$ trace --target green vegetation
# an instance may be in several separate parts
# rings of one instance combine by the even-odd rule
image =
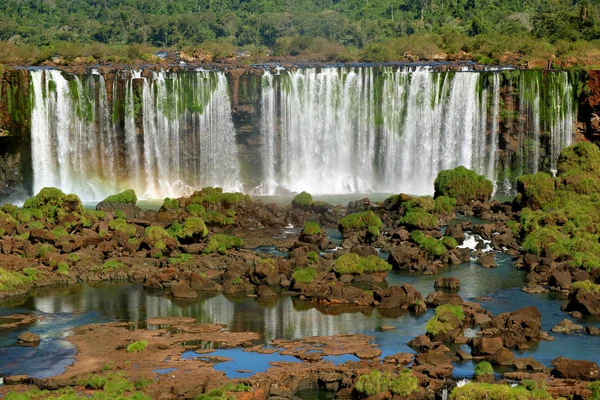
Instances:
[[[592,282],[589,280],[587,280],[583,281],[574,282],[571,287],[575,290],[581,290],[592,293],[596,293],[600,292],[600,284],[596,284]]]
[[[478,363],[475,367],[474,374],[476,377],[489,375],[494,373],[493,367],[490,363],[486,361],[483,361]]]
[[[437,229],[439,225],[439,221],[438,217],[429,213],[425,211],[409,211],[400,221],[400,223],[411,229],[415,229],[428,230]]]
[[[145,340],[141,340],[133,343],[127,346],[127,349],[126,349],[128,353],[139,353],[143,351],[149,343]]]
[[[388,263],[376,255],[372,255],[365,258],[353,253],[349,253],[341,256],[335,260],[333,270],[339,274],[352,274],[357,275],[365,273],[370,273],[385,272],[391,270],[392,266]]]
[[[318,235],[322,233],[321,229],[318,223],[313,221],[305,221],[303,229],[301,233],[301,235],[308,235],[306,236]]]
[[[40,192],[35,196],[26,200],[21,211],[14,210],[15,215],[22,219],[29,220],[32,218],[39,219],[45,217],[51,220],[60,219],[70,212],[76,212],[80,213],[84,210],[81,201],[76,195],[72,194],[67,195],[57,188],[47,187],[40,190]]]
[[[124,218],[116,218],[109,222],[109,228],[114,231],[119,231],[124,233],[128,236],[133,238],[136,234],[136,227],[133,225],[128,224]]]
[[[220,207],[229,208],[238,204],[250,201],[250,196],[239,192],[233,193],[229,193],[227,192],[223,193],[222,188],[205,187],[200,191],[195,192],[191,197],[191,203],[201,205],[208,209],[212,206],[216,206]]]
[[[435,199],[435,204],[434,211],[438,213],[442,213],[449,214],[453,213],[454,209],[456,205],[456,199],[451,197],[445,196],[440,196]]]
[[[372,210],[362,212],[348,215],[339,221],[339,228],[342,233],[354,230],[366,230],[372,237],[377,238],[380,234],[380,229],[383,224],[381,220]]]
[[[435,193],[434,197],[445,196],[455,198],[458,204],[465,204],[472,200],[488,201],[491,196],[493,189],[492,182],[477,173],[462,166],[459,166],[452,170],[446,170],[440,171],[434,183]]]
[[[177,257],[172,257],[168,258],[168,261],[170,265],[176,265],[182,263],[187,262],[193,259],[193,257],[191,254],[181,253],[176,256]]]
[[[54,253],[56,250],[53,245],[47,244],[41,244],[37,251],[37,255],[39,258],[43,258],[44,257],[48,254],[50,253]]]
[[[159,250],[166,250],[166,242],[171,236],[164,228],[157,226],[150,226],[145,229],[144,243],[145,243],[152,248],[155,248]]]
[[[450,395],[450,400],[477,400],[481,399],[492,400],[521,400],[544,399],[552,399],[551,395],[543,389],[536,389],[531,391],[522,386],[513,387],[503,384],[497,384],[477,383],[471,382],[459,388],[455,388]]]
[[[441,256],[447,251],[446,246],[444,242],[431,237],[426,235],[422,232],[418,230],[411,232],[410,236],[412,241],[419,245],[423,249],[431,255],[434,256]]]
[[[63,262],[62,262],[57,265],[57,271],[59,274],[68,276],[69,274],[69,267],[67,263]]]
[[[191,54],[197,53],[208,61],[225,59],[234,56],[238,47],[245,48],[252,57],[264,57],[268,47],[274,56],[287,56],[340,61],[360,60],[373,61],[432,59],[436,54],[447,53],[457,57],[469,52],[471,58],[483,63],[496,63],[507,53],[522,55],[522,62],[531,59],[575,58],[583,63],[594,62],[600,36],[600,23],[597,4],[587,0],[568,2],[533,0],[525,2],[519,0],[470,2],[463,0],[449,2],[413,1],[386,2],[324,1],[268,2],[264,0],[252,0],[241,2],[216,2],[209,0],[171,2],[167,0],[114,2],[90,2],[83,0],[58,0],[42,2],[7,0],[0,3],[0,63],[40,63],[55,56],[60,56],[59,63],[80,62],[87,63],[106,62],[129,63],[134,60],[147,63],[158,60],[153,54],[159,48],[180,48]]]
[[[457,247],[458,245],[457,241],[453,237],[445,236],[441,239],[441,242],[445,247],[449,249],[453,249]]]
[[[312,283],[317,273],[316,269],[312,267],[307,267],[303,268],[296,268],[292,275],[293,280],[299,283],[308,284]]]
[[[592,393],[592,397],[589,399],[594,400],[600,400],[600,381],[590,383],[587,387]]]
[[[313,203],[313,199],[311,194],[303,191],[297,195],[296,195],[292,201],[292,206],[295,207],[301,208],[302,207],[309,206]]]
[[[28,278],[32,280],[36,280],[38,272],[40,272],[35,268],[31,267],[27,267],[23,269],[23,274]]]
[[[213,389],[208,392],[204,394],[198,395],[193,398],[195,400],[234,400],[237,398],[234,396],[224,394],[230,392],[244,392],[251,391],[252,387],[241,383],[240,383],[236,385],[231,384],[227,384],[218,388]]]
[[[518,201],[537,197],[540,201],[527,203],[528,207],[521,210],[520,224],[520,234],[524,239],[522,246],[524,251],[541,256],[568,262],[571,267],[591,270],[600,267],[600,177],[600,151],[594,144],[581,142],[562,151],[558,163],[558,175],[555,179],[542,175],[525,177],[524,182],[530,182],[529,188],[523,184],[519,185]],[[553,196],[549,196],[553,182],[555,187]],[[519,225],[513,224],[512,229],[518,229]]]
[[[67,258],[68,261],[72,263],[76,263],[76,262],[80,261],[80,259],[79,255],[75,253],[71,253]]]
[[[211,237],[208,242],[207,245],[203,251],[203,254],[210,254],[218,252],[220,254],[226,254],[228,250],[234,248],[238,249],[242,247],[243,243],[242,239],[235,236],[230,236],[222,234],[218,234]]]
[[[11,290],[25,286],[33,281],[35,279],[31,275],[21,274],[21,273],[0,268],[0,290],[4,291],[7,290]]]
[[[456,320],[460,323],[464,318],[464,312],[462,306],[458,306],[450,304],[447,304],[436,307],[435,314],[426,324],[426,332],[432,336],[435,337],[446,334],[459,327]]]
[[[126,191],[110,196],[103,200],[103,202],[111,203],[128,204],[137,204],[137,197],[135,191],[131,189],[126,190]]]
[[[534,210],[540,209],[543,204],[550,202],[553,200],[555,192],[555,183],[553,177],[543,172],[539,172],[533,175],[524,175],[518,178],[517,182],[518,192],[515,202],[523,207],[528,207]]]
[[[361,375],[355,385],[354,390],[361,395],[365,396],[374,396],[389,390],[394,394],[402,396],[407,396],[418,391],[418,380],[409,369],[403,369],[398,375],[392,376],[388,373],[382,373],[376,370],[372,371],[369,375]]]
[[[208,234],[208,230],[202,218],[198,217],[189,217],[182,224],[178,223],[174,223],[169,227],[169,231],[172,236],[179,239],[183,241],[191,241],[198,240],[207,236]]]
[[[121,268],[125,266],[125,264],[119,261],[114,259],[110,259],[103,264],[102,269],[104,271],[108,271]]]

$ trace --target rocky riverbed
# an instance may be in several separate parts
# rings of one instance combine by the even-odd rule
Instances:
[[[178,307],[178,318],[161,311],[143,317],[134,304],[125,315],[77,323],[58,331],[73,348],[74,358],[52,374],[11,374],[11,365],[0,366],[4,382],[0,394],[28,391],[30,398],[58,396],[120,396],[142,398],[293,398],[305,389],[329,391],[339,398],[378,396],[440,397],[449,392],[453,398],[480,398],[482,393],[492,393],[492,398],[592,397],[598,375],[596,346],[580,360],[571,358],[567,347],[551,360],[533,358],[527,353],[553,341],[577,347],[575,334],[590,338],[598,333],[600,267],[597,250],[596,191],[598,147],[583,142],[561,154],[557,179],[541,173],[519,178],[519,196],[511,204],[491,200],[491,182],[461,167],[439,173],[433,197],[392,196],[380,203],[362,199],[340,207],[317,201],[304,191],[284,206],[252,200],[249,196],[209,187],[180,199],[165,199],[159,210],[140,210],[133,190],[111,196],[89,211],[78,198],[48,187],[19,207],[4,205],[0,212],[0,296],[4,297],[0,329],[19,333],[22,345],[43,346],[49,337],[24,330],[39,319],[56,317],[23,313],[38,288],[127,281],[126,287]],[[331,334],[321,334],[323,320],[304,323],[300,334],[245,328],[250,314],[235,311],[226,325],[215,321],[227,314],[227,306],[208,323],[190,311],[206,297],[244,304],[249,298],[265,310],[275,309],[282,300],[293,302],[295,311],[314,309],[323,315],[349,315],[348,325]],[[500,291],[523,301],[489,301],[490,290],[471,296],[472,283],[455,268],[467,263],[492,280],[487,288],[502,288],[504,279],[520,279],[520,295]],[[456,364],[465,361],[477,364],[472,377],[476,382],[457,388]],[[229,367],[246,354],[267,366],[263,370]],[[397,321],[405,316],[420,323],[411,325],[410,338]],[[351,326],[363,318],[380,318],[366,329]],[[564,304],[537,300],[551,292]],[[382,346],[380,335],[399,339]],[[34,387],[47,391],[34,394]]]

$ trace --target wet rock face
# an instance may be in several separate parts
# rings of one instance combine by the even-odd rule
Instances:
[[[564,310],[569,312],[576,311],[580,312],[587,315],[600,315],[600,296],[583,290],[579,290],[563,307]]]

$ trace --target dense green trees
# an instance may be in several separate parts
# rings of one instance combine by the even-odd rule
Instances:
[[[402,41],[390,45],[389,41],[411,36],[417,42],[428,42],[427,52],[443,51],[455,53],[461,50],[478,54],[493,60],[505,50],[544,58],[550,54],[561,55],[587,51],[596,44],[590,42],[600,39],[600,0],[560,0],[5,0],[0,3],[0,40],[20,46],[51,47],[50,53],[66,43],[75,43],[79,46],[96,42],[112,46],[139,44],[164,48],[194,46],[219,40],[235,46],[269,47],[283,55],[303,54],[316,47],[330,46],[329,53],[344,54],[336,45],[346,46],[350,49],[365,49],[366,58],[394,59],[402,49]],[[328,39],[315,44],[314,38]]]

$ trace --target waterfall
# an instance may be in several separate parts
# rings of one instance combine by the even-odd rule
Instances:
[[[430,66],[378,66],[281,69],[251,76],[230,88],[226,72],[195,70],[177,72],[124,70],[106,76],[95,70],[81,76],[56,70],[31,70],[32,111],[31,136],[34,192],[51,185],[79,195],[86,200],[99,200],[118,191],[133,187],[140,198],[180,197],[207,185],[268,195],[305,190],[314,194],[389,193],[432,194],[434,180],[441,170],[463,165],[493,180],[498,194],[513,194],[517,175],[555,169],[560,150],[572,143],[577,105],[571,75],[565,72],[502,70],[476,71],[471,69],[445,70]],[[233,109],[241,95],[250,107]]]
[[[84,200],[100,200],[113,193],[133,187],[141,198],[181,197],[205,186],[221,186],[226,190],[240,190],[240,169],[236,151],[236,140],[226,76],[221,72],[196,71],[182,74],[161,71],[144,78],[140,70],[124,74],[124,98],[118,98],[116,79],[112,91],[113,98],[109,99],[105,77],[96,72],[81,77],[56,70],[33,70],[31,74],[33,95],[32,130],[32,155],[34,175],[33,186],[35,193],[45,186],[55,186],[66,192],[78,193]],[[120,108],[122,108],[123,125],[118,123]]]

